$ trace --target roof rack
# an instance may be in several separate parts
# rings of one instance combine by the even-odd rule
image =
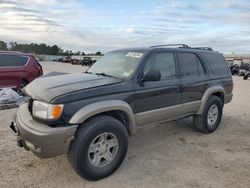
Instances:
[[[189,46],[185,44],[167,44],[165,45],[161,45],[149,46],[152,47],[158,47],[171,46],[179,46],[181,48],[189,48]]]
[[[203,50],[213,51],[214,50],[210,47],[192,47],[192,49],[196,49]]]
[[[214,50],[210,47],[190,47],[186,44],[168,44],[164,45],[161,45],[149,46],[153,48],[155,47],[159,47],[170,46],[178,46],[180,48],[185,48],[194,49],[203,50],[212,51]]]

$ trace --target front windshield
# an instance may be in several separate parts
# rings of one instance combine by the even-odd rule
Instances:
[[[127,79],[133,74],[137,67],[143,55],[143,51],[138,52],[132,51],[115,51],[107,54],[97,61],[87,72],[95,74],[101,74],[109,76],[118,77],[118,78]]]

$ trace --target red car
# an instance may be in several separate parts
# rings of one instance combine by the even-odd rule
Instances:
[[[29,83],[36,78],[43,74],[42,66],[38,63],[32,54],[27,54],[18,52],[6,51],[0,51],[0,88],[10,87],[15,89],[18,90],[20,89]]]

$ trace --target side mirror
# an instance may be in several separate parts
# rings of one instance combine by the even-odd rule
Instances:
[[[161,74],[159,70],[151,69],[143,76],[142,81],[159,81],[161,78]]]

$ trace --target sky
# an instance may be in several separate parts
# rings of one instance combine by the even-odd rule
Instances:
[[[250,53],[250,0],[210,0],[208,1],[198,0],[126,0],[122,1],[118,0],[42,0],[0,0],[0,39],[7,42],[14,41],[21,43],[45,43],[49,45],[57,44],[62,48],[67,50],[90,52],[102,51],[104,53],[114,49],[130,47],[141,47],[162,44],[183,43],[193,46],[207,46],[211,47],[215,50],[225,53]]]

